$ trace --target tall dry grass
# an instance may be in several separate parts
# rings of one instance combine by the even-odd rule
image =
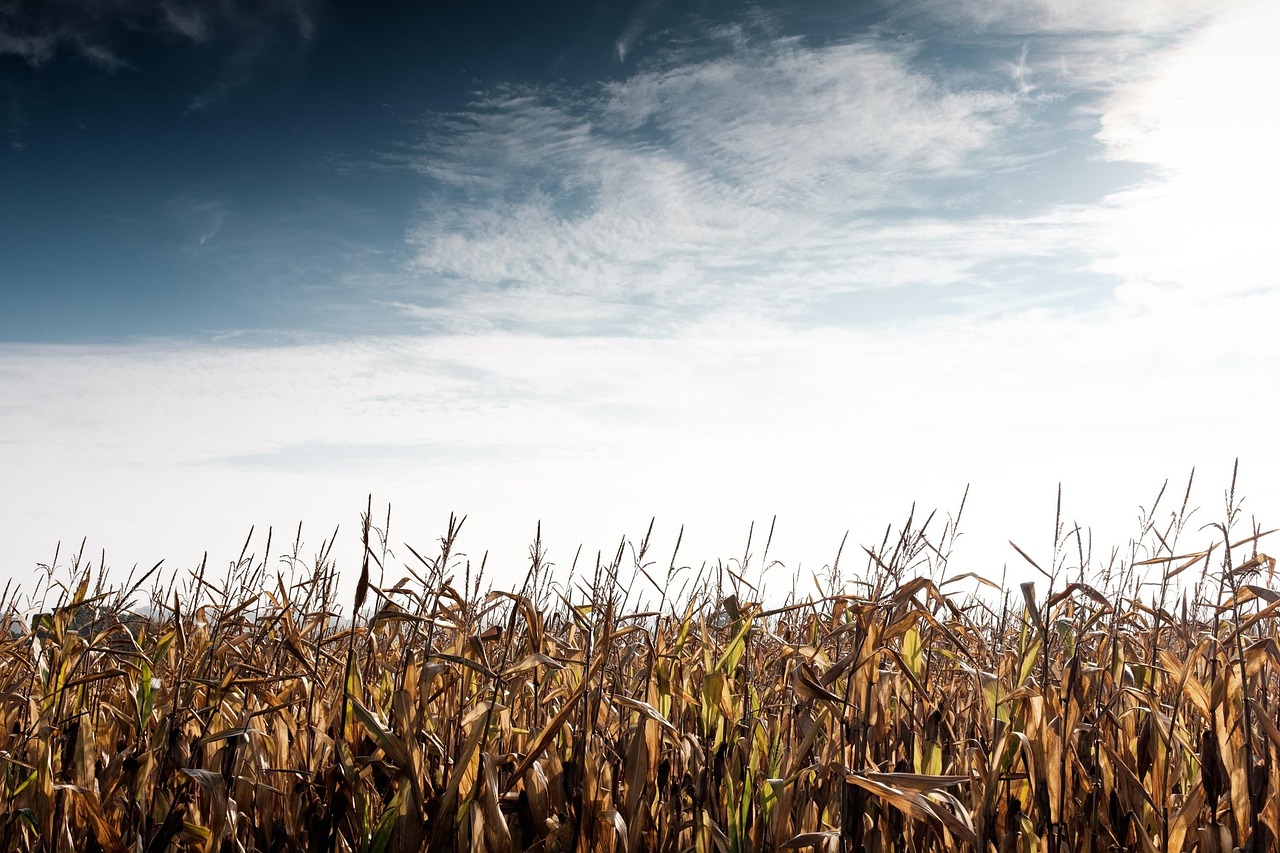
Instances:
[[[455,554],[461,523],[452,519],[437,549],[393,570],[383,529],[364,516],[365,556],[352,610],[335,600],[336,573],[328,548],[304,566],[295,545],[284,572],[244,555],[225,578],[201,569],[159,584],[156,571],[114,589],[79,556],[44,613],[26,620],[9,600],[11,630],[0,643],[0,850],[82,851],[741,850],[1215,851],[1275,849],[1280,822],[1280,656],[1273,560],[1257,550],[1260,530],[1239,534],[1233,494],[1224,523],[1201,529],[1184,503],[1159,523],[1153,506],[1131,548],[1098,566],[1081,531],[1056,522],[1053,545],[1040,560],[1025,552],[1039,579],[1008,591],[993,579],[947,574],[956,525],[912,520],[869,550],[864,580],[846,580],[837,560],[814,598],[766,606],[744,575],[752,557],[694,572],[654,560],[644,539],[557,586],[537,540],[521,588],[494,591]],[[1208,544],[1185,550],[1178,542],[1205,536]]]

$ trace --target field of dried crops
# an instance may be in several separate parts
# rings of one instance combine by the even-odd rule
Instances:
[[[66,851],[717,851],[814,849],[821,851],[1271,851],[1280,831],[1280,662],[1273,560],[1258,550],[1262,532],[1191,524],[1185,503],[1162,524],[1148,519],[1128,551],[1093,561],[1082,532],[1059,525],[1044,558],[1013,554],[1037,581],[1001,590],[998,580],[948,572],[955,526],[910,522],[858,556],[864,581],[846,580],[836,560],[813,596],[771,603],[746,579],[753,557],[681,572],[638,542],[556,581],[535,541],[525,583],[507,592],[486,588],[482,570],[458,559],[455,521],[431,553],[393,561],[382,529],[364,517],[365,558],[354,601],[337,602],[335,566],[326,552],[303,565],[295,551],[278,573],[273,561],[245,556],[226,574],[199,570],[158,581],[159,571],[111,589],[92,566],[77,558],[34,616],[7,601],[10,629],[0,645],[0,849]],[[1195,549],[1177,543],[1198,536],[1210,539]]]

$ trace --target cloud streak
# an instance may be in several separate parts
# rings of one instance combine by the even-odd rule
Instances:
[[[641,0],[632,13],[615,44],[615,53],[618,61],[624,63],[652,20],[667,4],[668,0]]]
[[[192,100],[191,109],[203,109],[248,82],[266,59],[272,37],[285,32],[305,41],[310,39],[315,30],[313,0],[116,0],[97,2],[93,0],[20,0],[0,6],[0,55],[17,56],[35,69],[45,67],[61,54],[79,58],[110,72],[133,67],[129,60],[130,47],[136,39],[167,40],[177,38],[215,53],[217,69],[210,85]]]
[[[964,25],[992,32],[1023,35],[1044,34],[1123,34],[1172,35],[1203,24],[1213,17],[1248,5],[1248,0],[1163,0],[1159,2],[1139,2],[1117,3],[1106,0],[966,0],[959,2],[944,0],[923,0],[914,6],[935,18],[953,25]]]

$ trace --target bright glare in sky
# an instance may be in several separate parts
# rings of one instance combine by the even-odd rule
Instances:
[[[1125,126],[1123,138],[1112,136],[1104,122],[1102,138],[1114,147],[1113,155],[1155,164],[1178,174],[1225,178],[1235,186],[1245,174],[1266,163],[1278,130],[1276,114],[1265,106],[1280,67],[1269,36],[1280,23],[1280,10],[1267,3],[1242,10],[1212,25],[1154,63],[1151,79],[1138,83],[1129,90],[1115,117]],[[1265,181],[1271,177],[1265,173],[1253,175]]]
[[[1280,61],[1266,40],[1280,23],[1280,8],[1266,4],[1242,10],[1214,24],[1155,63],[1151,76],[1114,98],[1111,113],[1104,119],[1101,139],[1110,146],[1110,156],[1157,165],[1160,182],[1145,191],[1148,200],[1135,208],[1135,219],[1121,237],[1138,246],[1149,243],[1149,252],[1137,254],[1148,272],[1173,282],[1193,274],[1196,284],[1213,292],[1249,290],[1274,283],[1275,264],[1280,258],[1273,238],[1278,219],[1274,201],[1280,189],[1280,172],[1273,161],[1280,139],[1280,118],[1269,107],[1275,80],[1280,79]]]

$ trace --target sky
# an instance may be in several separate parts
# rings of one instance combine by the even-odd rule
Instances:
[[[847,530],[846,568],[890,526],[937,509],[933,533],[969,492],[952,570],[1023,579],[1030,570],[1007,541],[1049,564],[1058,486],[1065,522],[1091,531],[1096,561],[1125,546],[1165,480],[1178,496],[1195,469],[1196,525],[1220,520],[1234,462],[1240,460],[1241,525],[1279,517],[1275,330],[1280,319],[1279,168],[1277,3],[1245,0],[864,0],[853,2],[350,3],[332,0],[0,0],[0,575],[31,588],[56,549],[103,554],[110,568],[227,566],[256,525],[249,551],[275,559],[302,521],[305,555],[339,529],[334,556],[354,576],[361,514],[370,494],[380,520],[390,503],[393,566],[433,549],[451,513],[468,516],[461,549],[498,584],[519,583],[539,521],[550,561],[566,574],[580,545],[580,569],[654,525],[653,561],[665,568],[683,526],[678,566],[741,558],[754,523],[756,564],[775,516],[768,587],[784,591],[830,565]]]

